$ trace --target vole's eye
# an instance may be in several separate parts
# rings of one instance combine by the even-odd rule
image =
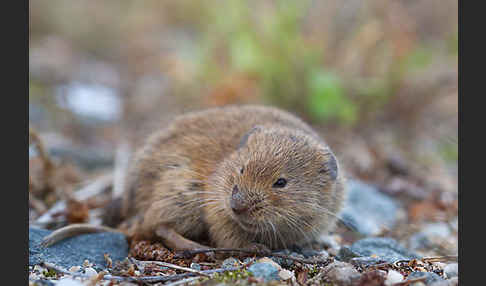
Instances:
[[[286,179],[282,178],[279,178],[273,185],[274,188],[281,188],[285,187],[285,186],[287,183]]]
[[[240,174],[243,174],[244,170],[244,168],[243,166],[240,170]]]

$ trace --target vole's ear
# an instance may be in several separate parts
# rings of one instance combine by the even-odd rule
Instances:
[[[326,151],[326,159],[324,163],[323,164],[323,168],[319,170],[319,173],[324,174],[328,174],[329,177],[333,180],[337,179],[338,173],[338,164],[336,159],[334,155],[331,151]]]
[[[242,148],[243,147],[247,144],[248,140],[251,135],[260,131],[264,128],[263,127],[259,125],[257,125],[255,126],[245,134],[244,134],[240,140],[238,147],[238,149]]]

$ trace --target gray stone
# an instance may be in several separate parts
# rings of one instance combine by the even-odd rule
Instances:
[[[318,252],[317,255],[314,256],[320,260],[324,260],[329,258],[329,254],[326,250],[322,250]]]
[[[308,258],[319,255],[319,251],[312,249],[301,249],[300,254],[301,254],[306,258]]]
[[[281,266],[285,268],[288,268],[294,265],[294,261],[292,260],[272,256],[271,259]],[[275,253],[289,256],[297,258],[304,258],[304,255],[294,252],[288,251],[290,250],[285,249],[285,250],[276,251]]]
[[[443,270],[447,278],[450,278],[458,276],[458,263],[451,263],[446,265]]]
[[[423,249],[427,249],[433,247],[437,242],[447,238],[451,235],[451,231],[449,225],[440,221],[439,223],[431,223],[424,226],[421,231],[411,236],[408,241],[410,249],[415,250]]]
[[[356,258],[351,258],[348,262],[355,266],[367,267],[365,266],[367,266],[379,264],[384,262],[386,261],[382,258],[368,257],[354,257]]]
[[[420,257],[414,253],[409,251],[397,243],[394,239],[390,238],[371,237],[359,240],[354,243],[349,247],[342,247],[337,258],[342,261],[350,261],[365,262],[368,260],[364,259],[354,259],[357,257],[370,257],[368,258],[369,263],[373,264],[379,261],[388,262],[393,262],[399,260],[418,258]]]
[[[340,215],[346,225],[347,224],[361,234],[367,236],[377,235],[382,231],[383,227],[389,228],[393,227],[397,219],[399,204],[389,196],[380,192],[374,187],[359,181],[351,180],[348,183],[348,198]]]
[[[124,235],[117,233],[98,233],[81,235],[66,239],[46,248],[41,246],[40,243],[45,236],[52,232],[47,230],[29,227],[29,265],[35,265],[43,262],[49,262],[67,269],[73,266],[83,265],[83,261],[87,260],[94,265],[92,267],[99,271],[106,267],[106,262],[103,254],[108,253],[113,262],[120,261],[126,258],[128,254],[128,245]]]
[[[269,263],[255,263],[248,268],[248,271],[258,278],[262,278],[266,282],[274,280],[280,280],[279,271],[279,269],[273,265]]]
[[[109,167],[113,167],[114,157],[113,151],[105,148],[104,149],[94,148],[78,148],[71,146],[49,146],[48,151],[50,156],[55,157],[66,159],[72,161],[77,165],[87,170],[91,170],[99,168]]]
[[[62,278],[64,279],[60,279],[59,282],[56,283],[56,286],[84,286],[82,285],[84,284],[79,281],[69,278]]]
[[[361,274],[351,265],[347,263],[337,261],[328,265],[322,269],[324,276],[329,281],[334,283],[338,285],[350,285],[361,277]]]
[[[419,278],[424,276],[426,277],[425,281],[424,281],[426,285],[429,285],[435,282],[445,281],[444,280],[444,279],[435,273],[431,272],[424,272],[417,271],[410,273],[407,279],[409,280]]]
[[[190,268],[197,270],[201,270],[201,265],[197,263],[191,263],[190,266]]]
[[[344,246],[342,247],[341,247],[336,258],[337,259],[340,261],[342,261],[347,262],[356,257],[360,257],[360,254],[356,253],[351,250],[349,246]]]
[[[385,281],[385,285],[389,286],[403,281],[404,279],[403,275],[399,272],[394,270],[389,270],[387,274],[387,277]]]
[[[34,282],[33,286],[53,286],[57,284],[55,284],[50,280],[40,279],[35,281]]]
[[[86,269],[85,267],[84,273],[89,276],[93,276],[98,274],[97,273],[95,269],[91,267],[87,267]]]
[[[230,258],[225,259],[222,263],[221,267],[224,269],[236,267],[240,266],[240,264],[239,260],[233,257],[228,257]]]
[[[441,281],[437,281],[430,284],[428,285],[431,286],[454,286],[458,284],[456,283],[455,283],[449,280],[445,280]]]

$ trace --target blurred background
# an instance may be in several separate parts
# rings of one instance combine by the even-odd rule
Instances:
[[[177,114],[203,108],[233,104],[262,104],[280,107],[300,116],[319,131],[340,159],[349,177],[367,182],[402,203],[407,229],[396,230],[395,237],[405,236],[411,228],[438,221],[454,222],[457,231],[458,85],[458,2],[453,0],[405,1],[374,0],[322,1],[241,1],[237,0],[215,1],[50,1],[29,1],[29,119],[32,139],[29,153],[31,221],[37,219],[63,195],[57,189],[75,190],[88,181],[112,170],[140,145],[151,131],[164,127]],[[45,180],[50,165],[60,169],[54,181]],[[446,255],[457,250],[457,239],[446,245]]]

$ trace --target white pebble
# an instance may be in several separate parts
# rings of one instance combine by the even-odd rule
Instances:
[[[263,257],[263,258],[257,260],[258,263],[268,263],[272,265],[278,269],[279,270],[283,269],[282,268],[280,265],[271,259],[267,257]]]
[[[94,265],[88,261],[90,260],[85,260],[83,263],[83,267],[91,267]]]
[[[40,278],[38,274],[32,272],[32,273],[29,274],[29,280],[36,280]]]
[[[279,277],[283,280],[284,280],[284,281],[289,279],[293,277],[294,275],[294,273],[293,272],[286,269],[282,269],[279,273]]]
[[[447,264],[444,268],[444,272],[448,279],[449,278],[450,278],[458,276],[458,263],[450,263],[452,264]]]
[[[73,266],[68,269],[70,272],[77,272],[82,268],[79,266]]]
[[[42,273],[45,269],[46,271],[46,269],[39,265],[35,265],[33,269],[33,270],[39,272],[37,273]]]
[[[396,283],[400,282],[404,279],[403,275],[398,272],[393,270],[389,270],[388,273],[387,277],[385,281],[385,285],[392,285]]]
[[[85,274],[86,274],[90,276],[97,275],[97,271],[94,269],[90,267],[89,267],[85,269]]]
[[[322,250],[318,253],[319,259],[323,259],[323,260],[328,258],[329,257],[329,253],[325,250]]]
[[[57,285],[55,286],[82,286],[84,285],[80,282],[79,281],[68,278],[66,278],[59,280],[59,282],[55,284]]]

